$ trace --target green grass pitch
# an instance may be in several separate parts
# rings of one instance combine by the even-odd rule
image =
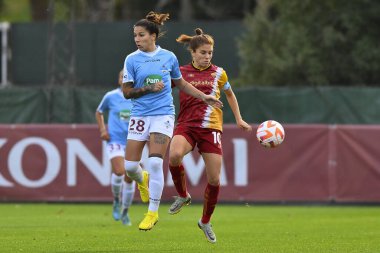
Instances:
[[[202,206],[194,204],[184,208],[180,213],[172,216],[167,213],[168,205],[162,204],[159,211],[160,219],[153,230],[146,232],[138,230],[138,225],[147,209],[146,205],[132,205],[130,215],[133,223],[132,227],[126,227],[112,219],[111,212],[111,204],[8,204],[0,203],[0,252],[152,252],[217,252],[292,253],[297,252],[301,253],[316,252],[324,253],[335,252],[343,253],[360,252],[376,253],[380,251],[380,206],[299,206],[263,205],[218,205],[212,221],[214,230],[217,236],[217,244],[211,244],[207,242],[201,230],[196,226],[202,211]]]

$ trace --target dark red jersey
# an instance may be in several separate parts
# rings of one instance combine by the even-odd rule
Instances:
[[[216,129],[222,131],[223,117],[222,109],[211,107],[213,106],[208,105],[199,99],[186,94],[180,90],[180,110],[177,121],[179,125],[185,124],[187,126]],[[230,88],[226,72],[221,68],[212,64],[207,69],[201,70],[196,68],[191,64],[180,67],[181,72],[184,79],[199,90],[208,95],[212,95],[219,99],[221,94],[221,90]]]

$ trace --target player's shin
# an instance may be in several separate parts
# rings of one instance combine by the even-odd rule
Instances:
[[[120,195],[122,184],[122,183],[124,176],[119,176],[113,173],[112,172],[111,179],[111,188],[113,195],[114,200],[113,201],[113,208],[112,213],[113,217],[115,220],[119,220],[120,218]]]
[[[124,177],[124,175],[119,176],[113,173],[112,172],[111,179],[111,188],[114,199],[118,201],[119,200],[122,184]]]
[[[177,191],[179,196],[183,198],[186,198],[187,196],[187,188],[186,183],[185,172],[184,168],[182,164],[178,165],[180,166],[173,166],[169,165],[169,167],[172,177],[173,182]]]
[[[159,206],[162,193],[164,185],[163,164],[163,159],[158,157],[149,157],[148,159],[148,163],[147,165],[150,170],[149,191],[149,211],[157,211]]]
[[[202,218],[201,220],[203,224],[208,224],[213,213],[218,200],[219,189],[219,185],[215,186],[210,184],[207,184],[207,186],[205,190],[204,199],[203,213]]]
[[[131,205],[134,197],[135,189],[135,183],[133,180],[131,183],[123,182],[122,202],[123,209],[129,208]]]

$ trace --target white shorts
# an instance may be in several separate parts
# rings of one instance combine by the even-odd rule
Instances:
[[[160,115],[156,116],[149,116],[139,117],[131,116],[129,123],[128,139],[139,141],[148,141],[151,133],[161,133],[171,138],[173,137],[174,122],[175,118],[174,115]]]
[[[116,143],[108,143],[107,146],[107,154],[109,159],[111,160],[112,158],[120,156],[123,157],[125,156],[125,145],[123,145]]]

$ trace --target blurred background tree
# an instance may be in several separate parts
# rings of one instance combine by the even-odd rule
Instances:
[[[305,86],[309,85],[330,86],[377,86],[380,82],[380,48],[379,44],[380,30],[380,0],[322,0],[318,1],[306,0],[236,0],[232,2],[228,0],[72,0],[0,0],[0,21],[19,22],[31,21],[64,22],[69,23],[94,22],[135,21],[143,17],[151,10],[170,13],[171,21],[177,21],[193,23],[207,21],[224,21],[233,20],[244,23],[245,30],[234,31],[238,48],[235,53],[240,56],[239,74],[232,77],[239,86]],[[52,4],[56,4],[52,15]]]
[[[0,8],[1,20],[12,22],[39,21],[43,21],[48,19],[48,14],[49,6],[53,3],[61,7],[64,13],[64,6],[71,6],[73,1],[75,2],[76,19],[79,21],[96,22],[104,22],[126,20],[135,20],[145,16],[149,10],[153,10],[159,12],[170,12],[172,20],[188,21],[191,20],[216,20],[243,19],[245,14],[253,10],[257,2],[250,0],[235,0],[232,5],[230,0],[130,0],[16,0],[0,0]]]
[[[240,70],[239,81],[240,85],[251,84],[262,86],[309,85],[361,85],[374,86],[379,84],[380,76],[380,31],[379,27],[380,21],[380,1],[372,0],[321,0],[317,1],[307,0],[258,0],[258,5],[255,11],[248,15],[245,20],[245,26],[247,30],[239,41],[239,54],[242,62]]]
[[[20,0],[16,1],[12,0],[0,0],[0,22],[6,21],[9,22],[27,22],[31,20],[30,11],[29,0]]]

